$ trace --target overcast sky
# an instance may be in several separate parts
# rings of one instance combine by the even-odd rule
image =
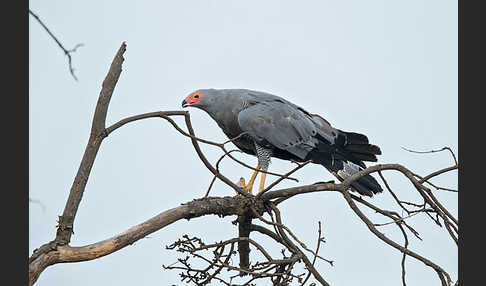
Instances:
[[[71,77],[64,53],[35,20],[29,16],[29,89],[30,93],[29,128],[29,197],[41,201],[46,210],[36,203],[29,203],[29,252],[54,238],[57,216],[61,215],[88,138],[94,109],[102,83],[114,56],[123,41],[128,44],[123,69],[108,111],[107,123],[111,124],[125,117],[158,110],[181,110],[181,102],[191,91],[201,88],[246,88],[274,93],[324,117],[338,129],[363,133],[383,150],[380,163],[399,163],[422,175],[453,164],[448,153],[418,155],[404,151],[401,147],[424,151],[450,146],[457,153],[457,1],[360,1],[32,1],[29,8],[41,18],[67,49],[84,43],[72,56],[78,82]],[[160,119],[150,119],[127,125],[105,139],[96,159],[76,218],[71,246],[83,246],[111,237],[168,209],[203,196],[212,178],[211,174],[198,159],[189,140],[181,136],[166,122]],[[339,193],[316,193],[295,198],[280,205],[284,221],[307,246],[315,246],[318,221],[322,222],[326,243],[322,246],[321,255],[336,262],[334,267],[318,261],[318,270],[331,285],[401,285],[401,254],[375,237],[349,208]],[[166,271],[161,267],[176,261],[177,255],[164,248],[184,234],[200,236],[209,243],[237,236],[237,228],[230,223],[234,218],[201,217],[190,221],[179,221],[115,253],[93,261],[50,266],[41,275],[36,285],[182,285],[176,271]],[[429,258],[457,278],[457,248],[445,229],[432,224],[424,214],[409,219],[424,241],[409,236],[411,249]],[[220,142],[227,140],[215,123],[202,110],[190,109],[197,136]],[[409,257],[407,264],[407,285],[440,285],[436,272]],[[301,182],[284,182],[281,188],[335,179],[323,167],[313,164],[295,174]],[[420,200],[403,176],[391,171],[384,173],[397,193],[405,199]],[[248,178],[252,171],[225,160],[222,167],[224,174],[235,181],[242,176]],[[438,196],[457,218],[457,193],[438,192]],[[368,200],[386,209],[397,209],[387,192]],[[457,171],[433,181],[446,187],[457,188]],[[295,166],[291,163],[274,159],[269,171],[284,173]],[[233,190],[218,181],[210,192],[212,196],[234,195]],[[401,243],[403,239],[394,225],[379,228],[382,232]],[[214,163],[221,153],[214,147],[204,146],[203,150]],[[256,164],[255,157],[240,155],[245,162]],[[367,212],[376,224],[387,221]],[[252,238],[264,241],[257,233]]]

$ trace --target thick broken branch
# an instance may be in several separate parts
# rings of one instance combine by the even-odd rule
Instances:
[[[57,233],[55,241],[61,245],[69,244],[73,231],[73,223],[87,183],[90,172],[95,160],[98,151],[105,136],[105,123],[108,106],[115,87],[122,70],[122,64],[124,60],[123,55],[126,49],[126,44],[123,42],[114,58],[108,73],[105,79],[100,93],[93,120],[90,137],[71,189],[69,195],[63,214],[59,217],[59,221]]]
[[[232,215],[242,215],[248,204],[254,204],[250,199],[239,196],[235,197],[207,198],[192,201],[175,208],[165,211],[154,217],[140,224],[130,228],[124,232],[113,237],[93,244],[79,247],[73,247],[66,245],[54,245],[48,249],[44,249],[35,259],[29,262],[29,274],[31,285],[35,282],[41,273],[47,266],[59,263],[84,261],[91,260],[107,255],[127,246],[132,244],[138,240],[179,220],[184,219],[189,219],[207,215],[217,215],[221,217]],[[35,253],[41,251],[39,248]],[[263,205],[259,204],[262,210]]]

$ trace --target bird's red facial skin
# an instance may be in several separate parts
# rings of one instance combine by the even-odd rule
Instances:
[[[191,94],[185,99],[189,106],[197,105],[200,101],[202,99],[203,95],[201,92],[195,92]]]

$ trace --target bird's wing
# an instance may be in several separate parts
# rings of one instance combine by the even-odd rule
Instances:
[[[313,124],[317,127],[317,133],[327,141],[331,144],[333,144],[338,136],[338,130],[332,127],[330,123],[325,119],[319,115],[315,114],[311,114],[307,111],[301,107],[292,103],[281,97],[271,94],[263,92],[251,90],[244,90],[244,93],[249,96],[249,103],[272,102],[279,102],[284,103],[288,107],[299,112],[302,116],[307,118],[311,120]]]
[[[264,146],[275,147],[286,150],[295,155],[303,159],[307,154],[315,145],[316,141],[313,137],[320,131],[318,126],[313,122],[312,117],[295,106],[287,103],[281,100],[272,100],[257,103],[245,109],[238,114],[238,122],[242,130],[247,132],[259,145]]]

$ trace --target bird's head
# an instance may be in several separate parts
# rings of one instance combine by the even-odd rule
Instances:
[[[213,89],[199,89],[189,94],[182,102],[182,106],[183,108],[188,107],[196,107],[204,110],[213,101],[217,91]]]

